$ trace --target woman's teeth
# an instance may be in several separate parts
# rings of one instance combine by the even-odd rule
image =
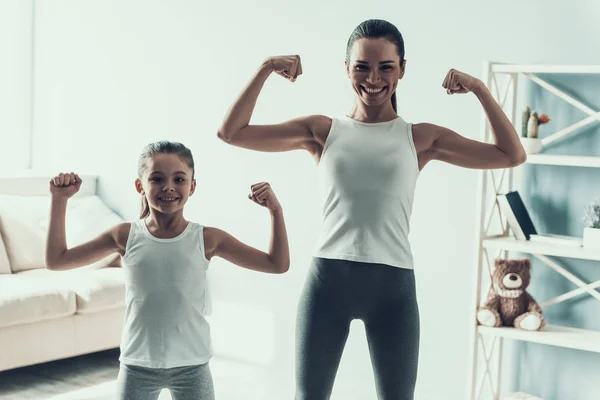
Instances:
[[[382,91],[383,90],[383,86],[382,88],[369,88],[363,87],[363,88],[367,93],[372,94],[376,94]]]

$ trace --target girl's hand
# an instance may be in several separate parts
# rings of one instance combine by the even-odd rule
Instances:
[[[61,173],[50,180],[50,191],[52,198],[60,198],[67,199],[71,197],[79,191],[82,181],[80,177],[76,174],[71,172],[72,173]]]
[[[294,83],[298,76],[302,74],[302,68],[300,58],[298,55],[291,55],[289,56],[279,56],[269,57],[266,61],[274,73],[275,72]]]
[[[479,86],[484,84],[480,80],[472,76],[454,69],[451,69],[447,74],[441,86],[446,89],[447,94],[462,93],[474,92]]]
[[[251,185],[251,194],[248,195],[248,198],[258,204],[267,208],[271,211],[275,211],[280,210],[281,206],[271,187],[269,183],[265,182],[261,182],[253,185]]]

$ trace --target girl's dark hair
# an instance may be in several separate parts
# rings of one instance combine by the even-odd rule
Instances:
[[[157,141],[149,144],[144,147],[138,159],[138,178],[141,180],[144,173],[147,167],[147,160],[158,154],[176,154],[184,161],[188,164],[192,171],[192,180],[195,173],[193,156],[190,150],[186,146],[179,142],[161,141]],[[150,210],[145,194],[142,198],[142,202],[140,219],[145,218],[150,214]]]
[[[355,41],[359,39],[368,38],[384,38],[396,45],[397,51],[400,58],[400,65],[401,69],[404,62],[405,52],[404,41],[402,35],[396,26],[387,21],[379,19],[370,19],[363,22],[355,28],[350,37],[347,44],[346,57],[346,61],[350,63],[350,54]],[[396,93],[394,92],[391,98],[392,104],[394,111],[397,111]]]

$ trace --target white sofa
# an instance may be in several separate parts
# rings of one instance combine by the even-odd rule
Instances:
[[[0,371],[89,353],[119,347],[124,315],[125,290],[122,269],[118,267],[120,258],[115,254],[91,265],[68,271],[51,271],[44,268],[44,249],[49,216],[50,199],[48,188],[49,176],[29,175],[0,178]],[[84,183],[79,193],[69,201],[67,216],[67,239],[69,246],[78,244],[123,221],[108,208],[96,194],[97,176],[82,176]]]

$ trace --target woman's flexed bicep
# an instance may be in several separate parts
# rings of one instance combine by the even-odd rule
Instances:
[[[321,137],[326,135],[328,131],[327,124],[331,125],[331,120],[325,116],[315,115],[297,118],[282,123],[269,125],[251,125],[251,120],[257,100],[266,80],[273,72],[285,78],[291,82],[295,82],[297,77],[303,72],[300,57],[296,55],[291,56],[279,56],[267,58],[241,92],[228,111],[218,131],[217,136],[226,143],[253,150],[269,152],[278,152],[305,149],[313,153]]]
[[[280,152],[296,150],[306,150],[312,153],[314,148],[323,142],[331,126],[331,118],[320,115],[313,115],[311,116],[299,117],[282,123],[269,125],[248,125],[239,130],[236,134],[228,138],[218,136],[226,142],[235,146],[259,151],[270,152]]]
[[[493,169],[514,167],[525,161],[518,155],[514,155],[505,151],[496,144],[482,142],[464,137],[450,129],[433,124],[422,123],[413,125],[412,129],[415,146],[419,160],[419,166],[421,170],[428,161],[436,160],[471,169]]]

